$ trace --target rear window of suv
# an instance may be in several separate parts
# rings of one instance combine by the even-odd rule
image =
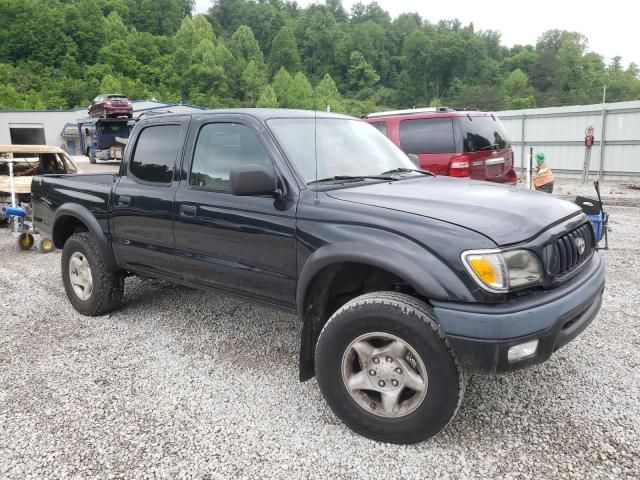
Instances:
[[[400,142],[402,150],[410,154],[430,154],[447,153],[456,152],[455,147],[452,118],[447,117],[445,118],[434,118],[426,119],[404,120],[400,122]]]
[[[504,128],[499,120],[491,116],[466,116],[460,117],[461,121],[463,141],[463,152],[473,152],[483,150],[489,150],[494,148],[501,149],[510,147],[510,143],[505,132]]]

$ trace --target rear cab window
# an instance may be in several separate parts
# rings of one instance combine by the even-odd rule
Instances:
[[[460,116],[463,142],[463,152],[475,152],[485,150],[510,148],[510,143],[503,126],[499,120],[492,116]]]
[[[129,168],[129,172],[136,178],[143,182],[166,185],[172,182],[178,150],[181,130],[180,125],[171,124],[169,125],[154,125],[144,128],[139,134]]]
[[[409,154],[428,154],[451,153],[456,151],[452,118],[448,117],[443,117],[439,118],[416,119],[402,120],[400,123],[400,143],[402,150]]]

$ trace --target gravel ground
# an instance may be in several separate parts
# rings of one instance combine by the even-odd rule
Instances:
[[[0,478],[258,478],[563,478],[640,478],[640,235],[640,208],[611,208],[611,250],[605,254],[609,281],[601,314],[582,336],[555,354],[546,364],[503,376],[470,378],[463,407],[446,430],[431,440],[410,447],[380,444],[355,435],[338,421],[322,399],[315,380],[302,384],[297,381],[299,323],[295,317],[217,295],[177,287],[158,281],[127,280],[125,306],[119,311],[101,318],[82,318],[67,302],[59,273],[60,253],[40,255],[34,251],[16,252],[10,232],[0,232]]]

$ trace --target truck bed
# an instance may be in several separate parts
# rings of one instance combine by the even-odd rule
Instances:
[[[108,234],[108,205],[113,185],[117,175],[109,173],[94,174],[34,175],[31,188],[32,194],[32,204],[34,208],[34,223],[36,228],[42,232],[49,235],[54,214],[57,209],[67,203],[73,203],[86,208],[95,216],[104,232]]]

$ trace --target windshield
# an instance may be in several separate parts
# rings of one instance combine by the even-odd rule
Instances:
[[[463,136],[463,140],[464,152],[473,152],[491,149],[502,149],[510,147],[510,143],[507,137],[505,130],[500,121],[492,116],[467,116],[461,117]]]
[[[344,176],[371,176],[398,169],[414,169],[415,167],[411,160],[386,137],[375,128],[367,123],[357,120],[333,118],[320,118],[316,120],[312,118],[290,118],[286,119],[272,119],[267,123],[289,158],[299,170],[307,183],[320,179]],[[314,147],[316,143],[317,159],[317,177]]]

